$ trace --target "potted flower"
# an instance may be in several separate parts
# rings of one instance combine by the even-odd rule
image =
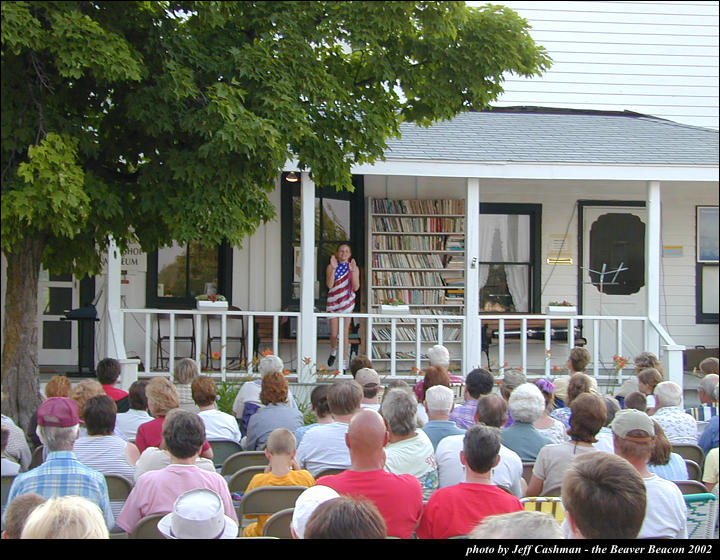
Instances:
[[[566,315],[571,314],[577,314],[577,307],[566,300],[561,302],[557,301],[552,301],[548,304],[546,314],[562,314]]]
[[[196,296],[196,307],[199,309],[215,309],[219,308],[226,309],[228,308],[228,303],[226,299],[223,295],[219,294],[205,294]]]
[[[409,314],[409,305],[405,304],[401,299],[397,298],[389,298],[381,301],[380,309],[381,313],[386,314]]]

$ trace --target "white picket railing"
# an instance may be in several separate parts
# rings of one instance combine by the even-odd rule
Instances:
[[[521,368],[531,377],[556,375],[552,362],[567,356],[576,339],[570,336],[564,341],[554,339],[553,334],[563,327],[571,334],[582,321],[584,336],[598,342],[601,336],[601,324],[606,331],[605,338],[612,337],[609,345],[614,348],[613,355],[625,356],[625,333],[631,324],[640,324],[643,332],[643,348],[653,351],[651,340],[654,335],[659,341],[656,352],[664,362],[668,378],[682,385],[682,346],[677,346],[664,328],[645,317],[637,316],[551,315],[483,315],[479,316],[480,330],[485,322],[492,322],[498,336],[492,342],[492,352],[498,359],[489,365],[482,356],[481,363],[469,363],[467,350],[464,346],[465,317],[454,315],[398,315],[353,313],[343,316],[353,318],[361,324],[364,351],[383,374],[393,376],[408,376],[412,367],[422,370],[425,352],[433,344],[445,344],[449,346],[455,364],[460,363],[460,373],[464,374],[474,367],[490,365],[495,373],[508,367]],[[282,335],[284,323],[293,317],[300,326],[300,312],[275,312],[214,310],[122,309],[123,317],[134,316],[135,324],[125,319],[126,330],[144,324],[143,351],[138,357],[143,365],[139,370],[143,376],[168,375],[173,369],[179,344],[188,342],[177,338],[189,336],[187,331],[178,330],[178,316],[193,318],[195,344],[193,356],[205,372],[223,379],[255,374],[253,359],[245,360],[244,365],[228,361],[228,338],[237,334],[229,331],[228,319],[241,316],[245,322],[245,356],[253,356],[256,345],[254,324],[261,318],[271,323],[272,337],[262,340],[259,351],[268,349],[283,359],[293,373],[305,367],[314,368],[301,353],[302,329],[298,328],[296,338],[290,339]],[[590,346],[593,375],[609,384],[617,385],[634,372],[632,362],[626,367],[617,367],[605,356],[600,356],[599,343]],[[209,319],[219,323],[219,360],[208,356],[206,330]],[[373,340],[373,328],[382,323],[389,327],[389,340]],[[422,329],[427,326],[437,327],[437,340],[422,340]],[[339,329],[337,368],[344,359],[343,329]],[[387,358],[373,358],[373,345],[382,345]],[[450,342],[443,336],[448,326],[461,331]],[[398,329],[402,329],[405,339],[412,330],[416,335],[408,340],[398,340]],[[398,358],[399,348],[407,350],[414,358]],[[162,322],[161,336],[168,338],[159,345],[157,320]],[[331,318],[331,313],[314,313],[314,320]],[[327,339],[319,339],[316,345],[316,355],[320,355],[321,344],[327,346]],[[157,353],[161,348],[168,357],[158,364]],[[539,344],[545,352],[538,360]],[[543,327],[533,326],[539,319]],[[470,342],[480,346],[481,340]]]

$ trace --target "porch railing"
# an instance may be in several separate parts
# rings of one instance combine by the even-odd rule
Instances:
[[[618,385],[635,372],[632,364],[615,363],[600,354],[600,341],[613,348],[615,356],[625,356],[627,325],[640,323],[643,334],[643,348],[655,352],[663,360],[668,377],[682,386],[682,346],[677,345],[662,326],[643,316],[547,315],[479,315],[477,333],[481,332],[483,323],[491,323],[496,327],[491,349],[498,359],[489,365],[483,356],[480,363],[471,363],[480,351],[469,352],[468,344],[480,346],[482,340],[465,341],[466,318],[458,315],[399,315],[354,313],[345,315],[360,323],[365,354],[371,357],[379,372],[392,376],[407,376],[412,366],[420,370],[427,361],[424,354],[432,344],[456,343],[450,349],[452,358],[460,361],[462,374],[477,366],[490,367],[501,374],[508,367],[521,367],[530,377],[558,375],[552,362],[566,358],[575,341],[575,336],[568,336],[566,340],[557,340],[558,330],[573,334],[582,321],[583,336],[598,342],[590,346],[593,376],[609,384]],[[177,337],[187,334],[177,332],[177,317],[192,315],[195,341],[194,357],[207,373],[222,378],[253,375],[256,344],[255,324],[261,321],[271,335],[263,337],[259,352],[266,348],[281,356],[291,371],[316,364],[306,364],[307,357],[301,356],[302,340],[301,317],[299,312],[288,312],[212,310],[122,309],[126,342],[129,329],[143,325],[142,352],[135,352],[143,365],[139,370],[143,376],[166,375],[172,372],[176,358]],[[231,316],[245,319],[245,364],[228,363],[228,320]],[[203,334],[207,315],[219,320],[219,360],[208,355]],[[152,368],[159,347],[153,320],[167,321],[167,368]],[[284,337],[281,329],[290,317],[298,321],[297,338]],[[372,330],[380,324],[389,325],[389,340],[378,340]],[[340,327],[337,365],[344,359],[344,332]],[[429,340],[423,336],[423,328],[428,326],[437,329],[437,339]],[[387,358],[373,358],[374,345],[382,345]],[[444,336],[449,326],[458,330],[450,341]],[[314,313],[314,320],[333,317],[331,313]],[[409,349],[410,358],[397,356],[400,348]],[[539,343],[543,345],[544,359],[537,359]],[[315,342],[316,357],[321,344],[328,344],[326,340]],[[404,334],[403,341],[397,336],[401,329]],[[606,330],[601,336],[601,324]],[[408,332],[416,334],[408,339]],[[134,323],[127,319],[133,315]],[[540,319],[542,327],[536,326]]]

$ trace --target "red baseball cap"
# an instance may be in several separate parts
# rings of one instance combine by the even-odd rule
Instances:
[[[39,426],[58,427],[71,427],[79,424],[78,404],[72,399],[61,397],[52,397],[45,400],[39,407],[37,413],[37,421]]]

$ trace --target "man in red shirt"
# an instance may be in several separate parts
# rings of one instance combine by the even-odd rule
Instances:
[[[384,518],[387,526],[387,535],[402,538],[411,538],[422,512],[423,505],[422,488],[417,478],[411,475],[397,475],[383,470],[385,462],[385,453],[384,449],[389,437],[383,418],[377,411],[370,409],[363,409],[354,415],[350,422],[346,438],[346,444],[350,452],[351,464],[349,469],[338,475],[323,476],[317,480],[317,484],[330,487],[340,494],[366,498],[374,503]]]
[[[500,461],[499,452],[501,441],[501,433],[497,428],[476,424],[468,429],[464,437],[463,451],[460,452],[460,459],[466,470],[466,481],[458,484],[439,489],[430,497],[417,530],[417,537],[423,539],[444,539],[468,534],[487,516],[524,510],[517,497],[492,484],[491,479],[491,471]]]
[[[121,366],[118,360],[111,358],[106,358],[97,363],[96,369],[96,377],[101,384],[106,394],[113,399],[116,404],[118,413],[123,413],[129,411],[129,400],[127,392],[114,386],[120,376],[121,372]]]

